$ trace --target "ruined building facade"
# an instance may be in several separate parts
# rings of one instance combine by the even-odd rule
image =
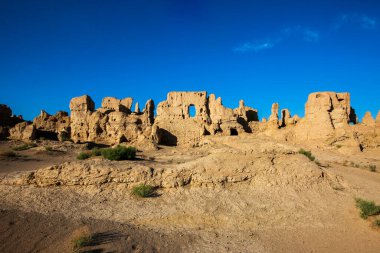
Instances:
[[[305,118],[294,115],[286,108],[280,110],[280,105],[276,103],[272,105],[270,118],[259,121],[257,110],[246,106],[241,99],[237,108],[233,109],[223,106],[221,98],[216,98],[214,94],[209,94],[202,92],[169,92],[166,100],[159,103],[156,109],[156,117],[154,113],[155,107],[153,100],[148,100],[141,111],[137,102],[133,107],[133,99],[129,97],[122,99],[111,97],[104,98],[100,108],[96,109],[94,101],[87,95],[74,98],[70,101],[70,114],[61,111],[54,115],[50,115],[43,111],[32,123],[13,116],[9,108],[3,105],[0,108],[0,130],[2,138],[23,139],[49,138],[63,141],[70,139],[75,142],[92,142],[110,145],[125,142],[132,144],[150,143],[166,145],[195,145],[208,135],[231,135],[260,134],[296,143],[301,143],[306,141],[322,143],[331,146],[342,146],[350,150],[361,150],[380,146],[380,111],[374,119],[370,113],[366,113],[360,124],[351,105],[349,93],[319,92],[310,94],[305,106]],[[196,112],[192,115],[189,113],[192,109]]]

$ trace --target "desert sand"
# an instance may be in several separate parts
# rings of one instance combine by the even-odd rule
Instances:
[[[42,141],[38,146],[25,151],[19,151],[20,158],[1,158],[0,165],[1,178],[0,184],[1,204],[1,252],[54,252],[70,252],[70,236],[83,226],[88,226],[94,235],[114,235],[84,249],[96,252],[380,252],[380,232],[367,221],[361,219],[353,198],[360,197],[380,203],[380,173],[367,170],[368,163],[380,166],[380,151],[376,150],[348,156],[335,151],[309,148],[318,160],[317,164],[297,152],[300,147],[262,137],[248,136],[208,137],[197,147],[187,148],[161,146],[159,150],[138,152],[138,161],[109,161],[97,157],[78,162],[74,156],[87,145]],[[152,198],[140,199],[131,195],[129,185],[145,182],[159,185],[158,196]],[[7,150],[18,142],[1,142],[1,150]],[[30,173],[37,169],[35,180],[28,180]],[[43,146],[49,144],[54,151],[44,151]],[[61,164],[59,178],[53,171]]]

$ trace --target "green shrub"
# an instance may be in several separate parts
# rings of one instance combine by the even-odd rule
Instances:
[[[378,206],[372,201],[368,201],[358,198],[356,200],[355,198],[356,204],[356,205],[360,210],[360,215],[363,219],[367,219],[369,215],[370,216],[376,215],[380,214],[380,206]]]
[[[5,157],[17,157],[17,154],[13,151],[2,151],[4,152],[0,152],[0,156]]]
[[[376,172],[376,165],[369,165],[369,170],[372,172]]]
[[[135,158],[136,154],[136,150],[134,147],[130,147],[120,146],[120,145],[114,148],[110,148],[102,149],[101,152],[102,156],[107,159],[110,160],[130,160]]]
[[[74,252],[76,252],[81,248],[88,245],[91,242],[92,238],[90,235],[83,235],[78,237],[73,240],[73,246]]]
[[[77,157],[78,160],[85,160],[91,157],[91,153],[87,152],[80,152]]]
[[[154,196],[155,192],[155,187],[148,185],[141,184],[132,188],[132,194],[136,196],[145,198],[148,197]]]
[[[312,155],[311,151],[307,151],[301,148],[299,151],[299,153],[304,155],[309,158],[310,161],[314,161],[315,159],[316,158]]]
[[[101,156],[102,149],[98,148],[95,148],[91,151],[91,155],[94,156]]]
[[[29,149],[37,146],[37,144],[33,143],[25,143],[25,144],[18,146],[14,147],[13,150],[16,151],[20,151],[27,150]]]

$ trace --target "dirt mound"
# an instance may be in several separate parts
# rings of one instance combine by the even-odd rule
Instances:
[[[211,141],[202,148],[209,151],[197,158],[179,163],[169,164],[158,161],[150,161],[149,165],[145,160],[135,161],[110,161],[100,158],[83,161],[74,161],[48,167],[34,171],[2,179],[1,184],[10,184],[23,185],[32,184],[40,187],[53,186],[71,186],[76,185],[105,187],[120,184],[126,188],[138,184],[149,184],[164,188],[182,187],[188,185],[198,187],[202,186],[211,187],[223,186],[236,183],[246,183],[255,186],[273,186],[286,187],[291,186],[298,189],[322,183],[325,175],[323,171],[315,162],[311,162],[308,158],[298,153],[293,147],[269,142],[258,142],[253,145],[240,138],[235,140],[234,145],[227,145],[229,136],[218,142]]]
[[[157,150],[139,152],[135,161],[108,161],[98,157],[79,162],[75,159],[80,146],[65,154],[65,163],[51,164],[40,169],[29,161],[25,161],[25,168],[36,170],[27,172],[17,166],[21,161],[9,161],[10,166],[3,163],[9,173],[0,175],[0,207],[4,210],[14,210],[42,215],[36,218],[21,219],[19,225],[10,228],[8,214],[0,215],[1,231],[8,231],[0,239],[0,250],[8,252],[17,245],[17,237],[23,235],[30,238],[20,250],[50,252],[70,245],[70,239],[76,230],[82,226],[88,226],[93,235],[103,235],[109,231],[116,231],[129,235],[102,245],[95,246],[84,249],[89,251],[101,248],[106,252],[161,252],[332,252],[379,252],[380,234],[368,226],[368,222],[361,220],[353,198],[360,197],[379,203],[380,174],[369,170],[366,165],[380,166],[379,150],[346,156],[338,152],[307,147],[319,161],[311,161],[305,156],[298,153],[299,147],[252,135],[232,137],[208,137],[196,147],[161,147]],[[159,186],[156,197],[140,199],[131,194],[131,186],[145,182]],[[38,159],[43,155],[27,150],[18,153]],[[123,226],[138,228],[134,230],[123,230]],[[59,230],[60,226],[68,226],[67,230]],[[104,221],[107,225],[95,227]]]

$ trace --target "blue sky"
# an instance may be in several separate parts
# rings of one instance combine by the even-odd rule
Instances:
[[[272,102],[280,102],[280,108],[289,108],[292,114],[304,115],[304,105],[310,92],[321,91],[350,92],[352,104],[361,119],[367,109],[375,116],[380,107],[380,1],[357,1],[243,1],[203,0],[181,1],[176,0],[102,1],[75,0],[71,1],[37,1],[0,0],[0,102],[11,106],[15,114],[22,114],[27,119],[34,119],[42,108],[52,114],[59,110],[67,110],[71,97],[89,94],[99,108],[102,97],[111,96],[121,98],[131,96],[143,106],[148,98],[152,98],[156,103],[165,100],[167,91],[193,91],[204,90],[222,97],[224,106],[237,107],[239,99],[244,99],[246,105],[259,109],[259,117],[268,117]]]

